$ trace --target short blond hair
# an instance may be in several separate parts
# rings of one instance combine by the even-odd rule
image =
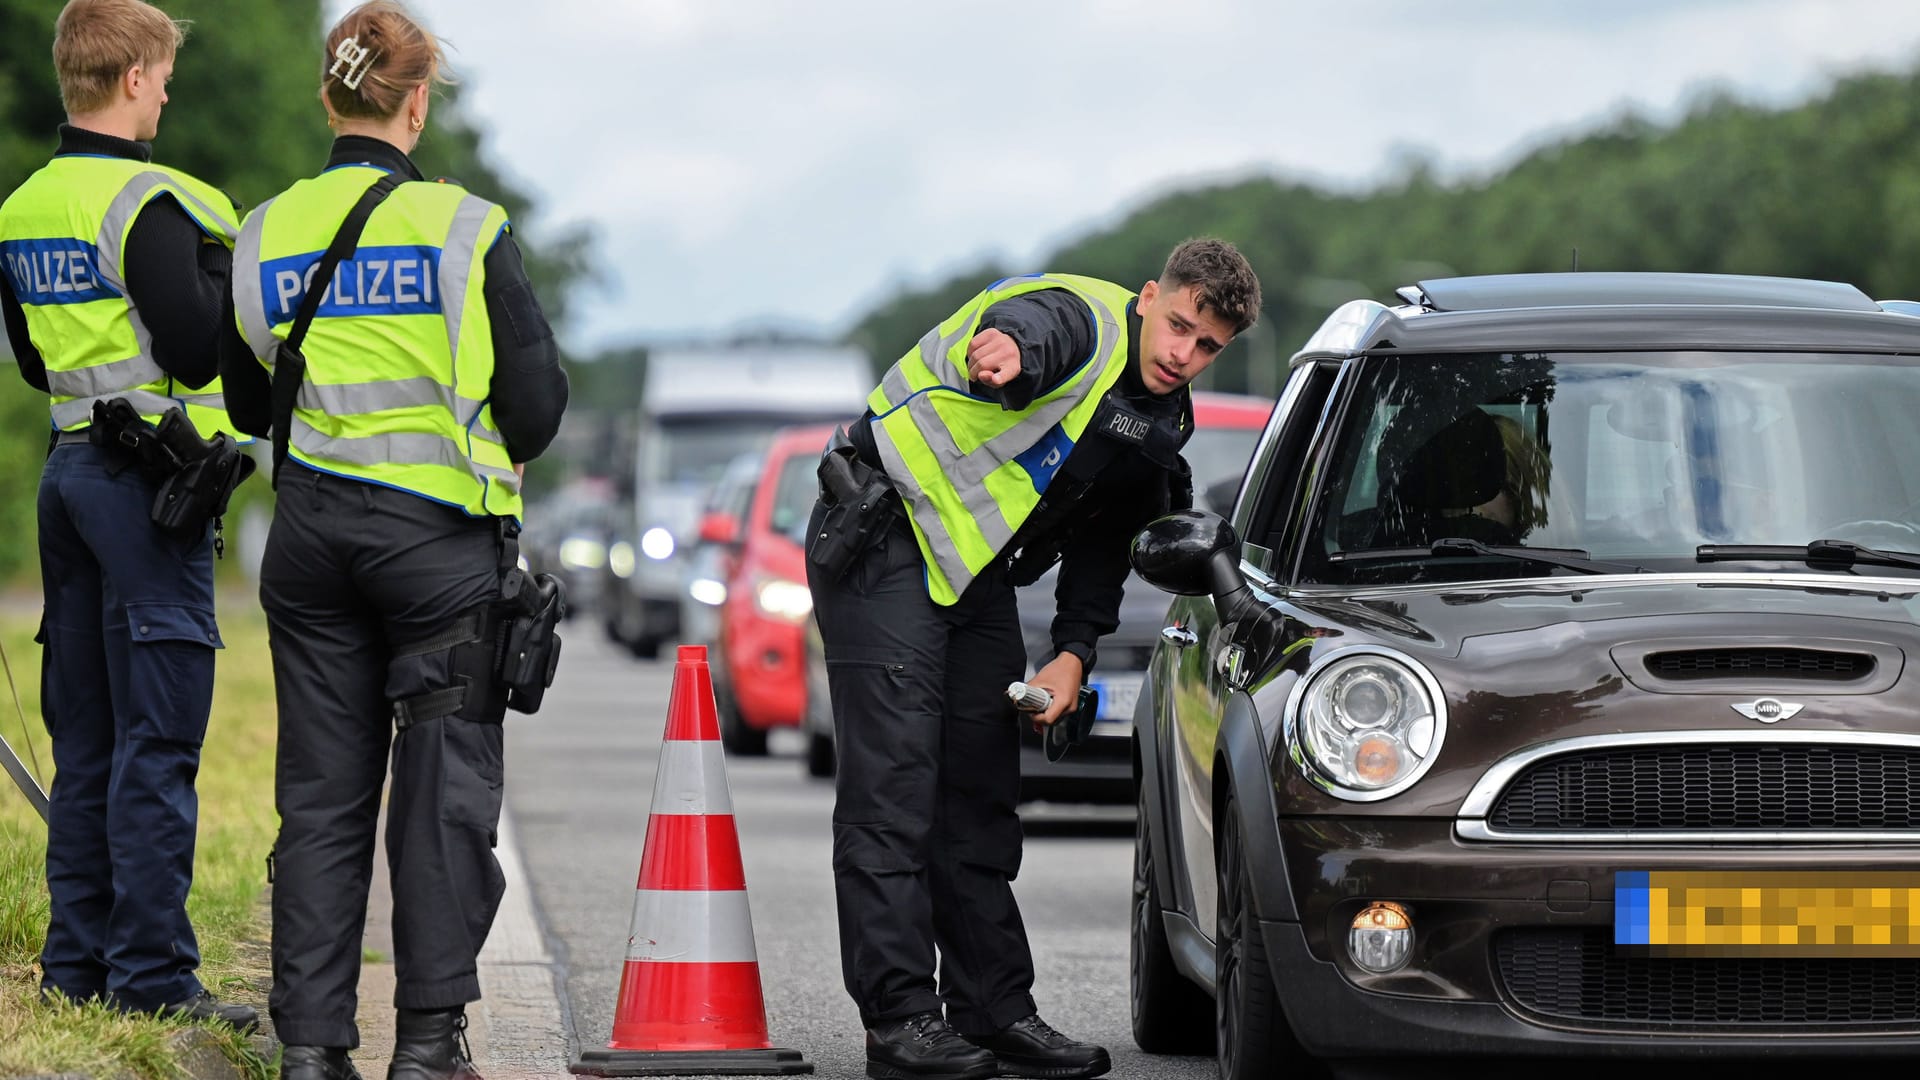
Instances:
[[[119,81],[130,68],[171,60],[184,40],[186,25],[142,0],[69,0],[57,18],[53,54],[63,104],[69,113],[91,113],[112,104]]]

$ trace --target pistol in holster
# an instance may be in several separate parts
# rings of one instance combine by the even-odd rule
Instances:
[[[227,433],[219,432],[203,440],[179,407],[168,408],[157,424],[149,423],[124,397],[95,402],[89,441],[96,446],[116,452],[124,463],[138,469],[142,476],[159,487],[149,514],[154,525],[170,534],[186,537],[202,534],[207,524],[225,513],[233,491],[253,472],[256,464]]]
[[[536,713],[556,675],[562,642],[557,630],[566,613],[565,590],[560,580],[550,573],[531,575],[517,566],[517,544],[509,548],[515,555],[503,574],[501,595],[497,608],[499,621],[499,648],[495,668],[497,682],[505,690],[507,708],[526,714]]]
[[[820,527],[808,540],[807,559],[828,580],[838,580],[859,557],[880,540],[901,510],[900,497],[885,473],[861,460],[843,428],[835,431],[817,468],[823,504],[827,507]]]

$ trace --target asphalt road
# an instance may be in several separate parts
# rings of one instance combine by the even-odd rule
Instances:
[[[673,673],[672,659],[639,662],[608,645],[592,622],[580,621],[567,627],[561,674],[540,714],[509,723],[508,802],[539,915],[559,964],[574,1051],[603,1047],[610,1033]],[[774,1045],[801,1051],[822,1078],[864,1078],[863,1031],[841,983],[830,867],[831,784],[805,777],[796,741],[776,740],[768,759],[728,758],[727,773],[741,841],[770,1032]],[[1128,808],[1039,806],[1029,808],[1023,871],[1016,885],[1039,971],[1035,992],[1043,1016],[1065,1032],[1109,1047],[1118,1077],[1196,1078],[1216,1075],[1214,1059],[1149,1057],[1131,1042],[1127,998],[1127,922],[1133,822]]]

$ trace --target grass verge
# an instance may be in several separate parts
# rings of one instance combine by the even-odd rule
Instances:
[[[265,863],[275,829],[272,792],[275,710],[264,617],[251,602],[222,605],[221,628],[227,647],[219,654],[213,711],[197,784],[200,809],[194,882],[188,905],[202,954],[201,980],[218,995],[264,1009],[269,982],[264,911]],[[39,816],[4,776],[0,776],[0,1076],[66,1072],[169,1080],[182,1075],[174,1038],[183,1025],[150,1017],[128,1017],[98,1005],[40,1004],[38,953],[47,926],[48,902],[44,875],[45,831]],[[38,614],[10,606],[0,610],[0,639],[25,719],[25,730],[7,688],[0,684],[0,733],[38,772],[43,787],[52,777],[51,747],[39,714],[40,647],[32,641]],[[249,1076],[264,1080],[273,1074],[246,1039],[226,1029],[208,1027],[220,1049]],[[247,595],[229,586],[226,596]]]

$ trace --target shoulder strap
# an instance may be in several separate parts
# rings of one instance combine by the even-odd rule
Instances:
[[[286,340],[288,345],[295,350],[299,348],[339,263],[355,250],[360,236],[373,211],[401,181],[396,174],[386,173],[369,187],[351,209],[333,240],[322,256],[304,296]]]
[[[395,174],[387,173],[371,184],[351,209],[317,265],[285,341],[277,345],[270,394],[273,447],[273,483],[276,488],[281,466],[288,454],[289,430],[299,388],[303,381],[306,366],[300,347],[340,262],[357,248],[358,241],[372,212],[402,180]]]

